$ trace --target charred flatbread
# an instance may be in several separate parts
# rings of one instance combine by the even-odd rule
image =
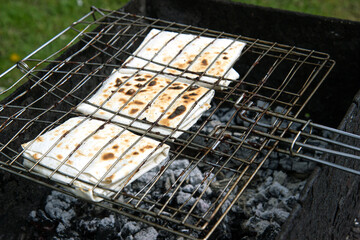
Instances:
[[[24,151],[24,165],[28,168],[44,176],[60,182],[67,185],[72,184],[68,187],[74,194],[93,201],[101,201],[103,198],[97,195],[110,197],[119,189],[135,180],[143,174],[159,164],[167,157],[169,150],[169,146],[165,144],[161,145],[158,141],[145,137],[137,135],[114,124],[92,119],[87,119],[83,117],[76,117],[68,120],[64,123],[29,142],[22,144]]]
[[[194,84],[183,83],[180,79],[144,71],[140,72],[129,72],[126,70],[120,69],[112,74],[103,84],[99,90],[86,102],[80,104],[76,109],[81,113],[123,124],[129,125],[136,130],[143,131],[148,129],[153,133],[159,133],[165,135],[172,134],[173,138],[181,135],[183,130],[189,129],[201,116],[204,112],[210,108],[210,102],[214,95],[214,91]],[[173,129],[178,127],[178,131]]]
[[[135,52],[125,62],[124,67],[158,71],[165,73],[174,74],[193,79],[199,79],[198,85],[208,87],[212,87],[215,83],[218,89],[229,85],[231,81],[239,78],[239,74],[231,67],[239,57],[245,45],[243,42],[230,39],[220,38],[217,39],[213,38],[188,34],[180,34],[175,32],[165,31],[161,31],[157,29],[152,29],[147,35]],[[185,69],[188,72],[182,73]],[[205,74],[209,76],[203,76]]]

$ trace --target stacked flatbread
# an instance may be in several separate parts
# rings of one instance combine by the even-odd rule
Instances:
[[[235,80],[240,76],[232,67],[246,44],[228,39],[217,39],[187,34],[181,34],[153,29],[149,33],[133,55],[129,57],[121,68],[111,74],[98,91],[85,102],[77,106],[76,110],[84,114],[125,125],[132,130],[143,132],[147,130],[153,136],[159,133],[163,135],[171,135],[176,138],[193,125],[210,106],[210,102],[214,95],[214,90],[206,88],[221,88],[229,85],[231,80]],[[25,166],[42,175],[66,184],[73,193],[93,201],[102,201],[102,196],[111,197],[117,191],[157,165],[168,156],[169,146],[149,138],[137,135],[117,125],[103,121],[81,117],[71,119],[31,141],[22,145],[25,157],[24,162]]]
[[[239,78],[239,74],[232,68],[233,65],[240,55],[245,45],[243,42],[222,38],[218,39],[188,34],[183,34],[167,31],[161,31],[156,29],[152,29],[134,53],[125,62],[124,66],[128,68],[134,68],[146,70],[163,71],[163,73],[168,73],[177,75],[181,74],[185,70],[191,73],[184,73],[180,76],[200,80],[198,84],[205,87],[213,87],[219,79],[218,88],[230,85],[231,81]],[[210,76],[200,76],[205,73]]]
[[[24,165],[45,176],[50,176],[54,170],[58,169],[51,179],[57,180],[66,184],[71,183],[72,179],[79,174],[78,178],[72,184],[69,189],[75,194],[86,198],[93,201],[100,201],[103,199],[93,194],[95,193],[109,197],[116,191],[125,185],[130,183],[157,165],[167,157],[169,149],[168,145],[160,145],[158,141],[153,140],[149,138],[136,135],[116,125],[97,120],[91,120],[81,117],[78,117],[70,119],[61,125],[52,130],[29,142],[22,145],[24,149]],[[94,185],[99,183],[101,188],[97,187],[93,189]],[[109,191],[103,188],[114,190]]]
[[[92,104],[83,103],[78,106],[77,110],[84,114],[88,114],[100,118],[132,126],[133,130],[142,132],[148,129],[152,126],[151,133],[159,133],[165,135],[173,133],[172,137],[177,137],[184,133],[180,130],[187,130],[200,118],[203,113],[210,108],[210,102],[214,95],[214,91],[194,84],[191,85],[183,82],[179,79],[168,76],[159,75],[149,72],[127,72],[127,70],[120,69],[112,74],[103,84],[101,88],[87,101]],[[178,126],[179,131],[173,131]],[[139,119],[147,121],[138,121]],[[157,123],[156,126],[152,123]]]

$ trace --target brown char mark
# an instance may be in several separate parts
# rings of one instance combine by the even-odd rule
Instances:
[[[197,89],[200,87],[196,85],[192,85],[194,86],[190,86],[188,90],[188,91],[192,91]]]
[[[145,103],[143,102],[138,100],[134,100],[134,104],[138,105],[142,105]]]
[[[121,79],[117,78],[116,80],[115,87],[119,87],[122,83]]]
[[[147,145],[142,148],[140,148],[140,151],[143,152],[147,149],[151,149],[154,148],[150,145]]]
[[[42,136],[39,136],[36,140],[36,141],[43,142],[44,140]]]
[[[203,59],[201,62],[201,63],[203,66],[207,66],[208,64],[208,63],[206,59]]]
[[[181,98],[185,99],[189,99],[189,96],[187,95],[185,95]]]
[[[156,81],[154,80],[152,81],[147,85],[152,86],[156,85]]]
[[[168,119],[173,119],[178,116],[185,112],[186,111],[186,107],[183,105],[181,105],[177,107],[173,113],[169,116],[168,115]]]
[[[102,160],[107,161],[105,160],[110,160],[116,157],[115,156],[113,153],[106,153],[102,155]]]
[[[140,109],[135,108],[130,110],[130,114],[134,114]]]
[[[136,91],[134,89],[130,89],[124,94],[129,95],[133,95]]]
[[[169,89],[172,89],[179,90],[184,88],[181,86],[172,86],[174,87],[169,87]]]

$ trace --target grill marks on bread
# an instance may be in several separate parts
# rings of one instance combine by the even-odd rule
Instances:
[[[23,149],[29,145],[30,150],[33,148],[38,150],[31,155],[36,160],[40,160],[40,164],[44,163],[40,159],[44,158],[42,151],[49,152],[47,156],[56,160],[60,163],[65,161],[66,165],[81,169],[90,163],[86,171],[95,172],[89,169],[96,169],[99,178],[108,170],[110,166],[116,167],[119,164],[138,164],[157,147],[158,142],[148,138],[141,137],[112,124],[105,124],[104,126],[102,121],[94,120],[89,120],[76,122],[77,118],[73,118],[56,128],[37,138],[36,140],[22,145]],[[102,162],[106,163],[108,167],[101,168]],[[68,132],[64,138],[61,133],[65,131]],[[116,172],[114,176],[108,177],[108,181],[116,176]],[[51,143],[59,141],[54,147]],[[141,159],[137,158],[142,154]],[[48,146],[46,148],[42,147],[44,145]],[[65,148],[66,144],[70,147]],[[39,138],[43,141],[38,141]]]
[[[215,78],[205,80],[211,83],[216,82],[218,77],[223,76],[227,76],[229,71],[236,60],[240,55],[245,43],[224,38],[215,39],[210,37],[192,35],[167,31],[161,31],[157,29],[152,29],[139,47],[134,53],[135,57],[131,56],[126,61],[126,66],[159,71],[166,73],[179,74],[185,70],[189,70],[199,74],[186,73],[186,77],[197,78],[200,73],[205,73]],[[238,74],[235,74],[230,77],[237,79]],[[149,62],[151,58],[152,62]]]
[[[171,127],[175,127],[184,117],[184,116],[200,98],[208,92],[208,89],[194,85],[172,80],[166,77],[145,72],[139,73],[132,77],[127,74],[122,73],[118,73],[116,78],[109,82],[104,86],[100,96],[100,102],[105,101],[105,108],[115,112],[121,109],[120,113],[139,119],[145,119],[151,122],[157,122],[161,125]],[[96,99],[92,103],[97,104]],[[110,99],[106,100],[111,93]],[[161,118],[161,114],[165,114]],[[121,79],[125,79],[123,82]]]
[[[184,105],[180,105],[180,106],[176,108],[174,112],[169,116],[168,115],[168,119],[173,119],[178,116],[185,112],[186,111],[186,107]]]
[[[42,175],[47,177],[51,174],[51,178],[65,183],[70,184],[75,194],[85,197],[93,201],[101,201],[102,199],[93,194],[96,193],[109,197],[114,194],[110,191],[99,188],[93,188],[94,184],[116,191],[121,187],[129,183],[129,174],[135,173],[135,175],[131,175],[131,182],[143,174],[163,161],[167,155],[169,150],[169,146],[165,144],[159,145],[159,142],[152,139],[134,134],[124,129],[117,125],[93,119],[87,119],[83,117],[76,117],[68,120],[59,126],[41,135],[41,141],[35,139],[22,145],[25,151],[24,166]],[[64,148],[67,144],[69,148]]]

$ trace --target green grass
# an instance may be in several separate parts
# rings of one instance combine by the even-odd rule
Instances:
[[[75,21],[90,11],[90,6],[114,10],[123,6],[129,0],[24,0],[0,0],[0,74],[10,67],[17,61],[23,58]],[[263,0],[236,0],[236,1],[264,6],[309,13],[318,15],[334,17],[353,20],[360,20],[360,0],[354,0],[279,0],[275,1]],[[12,71],[4,77],[0,79],[0,88],[7,88],[22,75],[19,71]],[[64,46],[67,41],[57,41],[52,47],[41,52],[40,57],[46,57],[55,49]]]
[[[306,13],[323,16],[352,20],[356,21],[360,21],[360,0],[278,0],[274,1],[266,0],[232,0],[235,2],[240,2],[250,4],[287,10]]]
[[[19,60],[25,57],[44,43],[53,37],[72,23],[90,11],[91,6],[108,9],[117,9],[123,6],[128,0],[113,1],[107,0],[17,0],[13,1],[5,0],[0,0],[0,74],[13,65]],[[8,87],[22,75],[19,71],[12,71],[4,77],[0,79],[0,87],[4,89]],[[57,46],[46,49],[37,57],[47,57],[54,49],[64,45],[68,39],[61,39],[65,41],[61,41],[56,42]]]

